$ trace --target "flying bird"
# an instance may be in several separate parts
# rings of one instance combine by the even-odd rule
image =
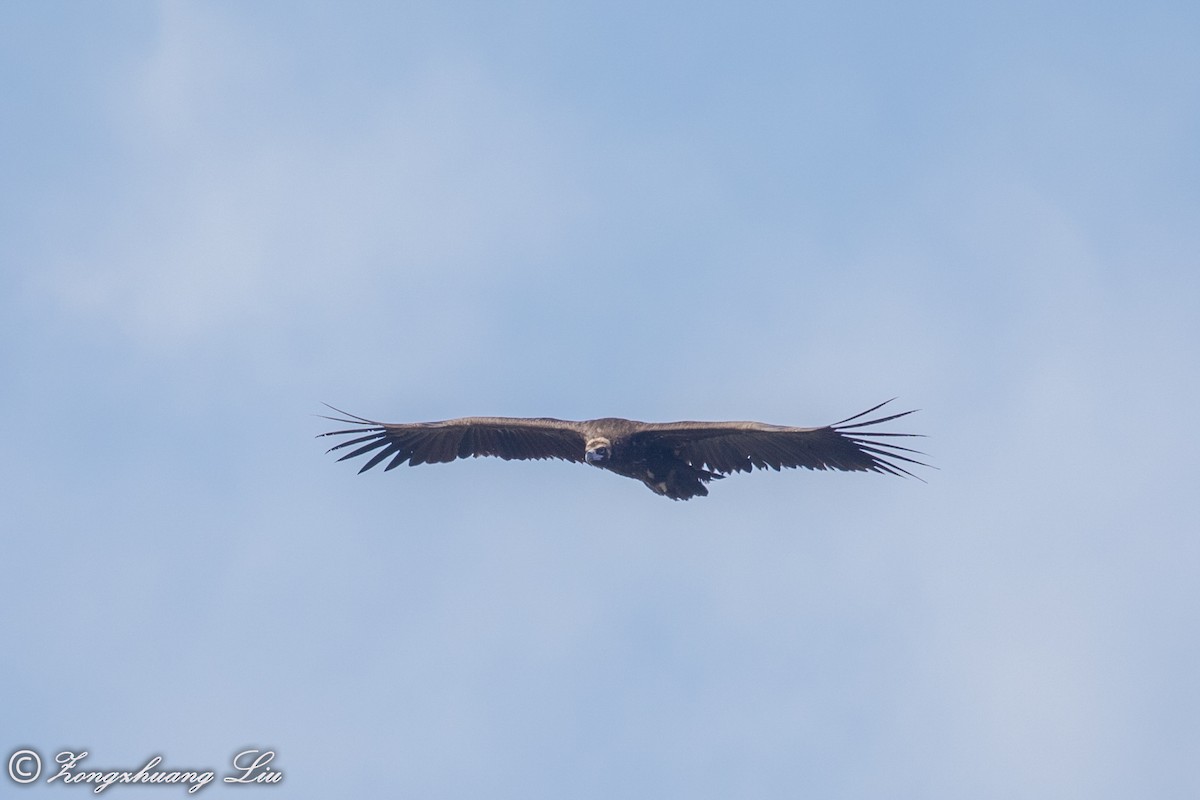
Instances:
[[[917,477],[901,464],[929,466],[907,454],[922,455],[917,451],[889,442],[888,438],[919,435],[863,430],[915,413],[908,411],[856,422],[883,407],[889,400],[850,418],[822,427],[792,427],[745,421],[649,423],[618,418],[573,421],[545,418],[471,417],[434,422],[387,424],[359,417],[328,406],[342,416],[324,418],[356,427],[324,433],[318,436],[353,436],[330,448],[328,453],[352,447],[338,461],[371,455],[358,472],[362,473],[387,460],[385,472],[403,464],[443,463],[466,457],[494,456],[503,459],[558,459],[587,464],[642,481],[652,492],[678,501],[708,495],[707,483],[733,473],[764,469],[799,468],[881,473]]]

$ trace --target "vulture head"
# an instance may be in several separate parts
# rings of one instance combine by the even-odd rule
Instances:
[[[611,456],[611,443],[609,439],[604,437],[597,437],[588,441],[586,445],[585,459],[587,463],[599,466],[608,460]]]

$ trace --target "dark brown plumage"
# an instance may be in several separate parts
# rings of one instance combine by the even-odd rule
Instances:
[[[789,468],[875,472],[916,477],[900,463],[928,466],[904,453],[920,453],[885,440],[892,437],[909,437],[917,435],[862,430],[915,413],[908,411],[855,423],[887,403],[883,403],[833,425],[809,428],[780,426],[756,422],[690,422],[648,423],[617,418],[577,421],[539,418],[472,417],[436,422],[397,424],[380,423],[333,409],[344,416],[325,418],[357,426],[320,435],[354,437],[331,447],[329,452],[353,447],[338,460],[369,456],[360,473],[386,461],[385,472],[403,464],[443,463],[466,457],[494,456],[504,459],[558,459],[591,464],[643,482],[654,492],[680,501],[709,494],[705,484],[735,472]]]

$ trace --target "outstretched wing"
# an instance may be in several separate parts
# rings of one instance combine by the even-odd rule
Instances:
[[[843,421],[822,427],[807,428],[780,426],[754,422],[682,422],[645,424],[636,435],[670,446],[676,455],[698,468],[706,468],[717,473],[750,472],[754,467],[779,469],[800,467],[819,470],[868,471],[917,477],[900,463],[929,466],[905,454],[922,455],[917,451],[891,443],[888,438],[919,435],[861,430],[903,417],[915,412],[909,411],[860,422],[853,422],[878,410],[889,400]]]
[[[335,410],[343,417],[325,417],[331,420],[357,426],[352,428],[328,432],[319,436],[350,436],[354,437],[330,448],[329,452],[354,448],[340,457],[339,461],[373,453],[359,471],[363,472],[390,458],[385,471],[407,462],[412,466],[427,463],[443,463],[466,457],[493,456],[505,459],[544,459],[555,458],[580,462],[584,460],[586,441],[579,423],[547,418],[474,417],[435,422],[400,424],[385,424]]]

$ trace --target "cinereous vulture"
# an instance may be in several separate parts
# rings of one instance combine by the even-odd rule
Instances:
[[[649,423],[617,418],[576,421],[542,418],[472,417],[435,422],[391,424],[377,422],[333,409],[344,416],[324,418],[357,427],[324,433],[319,436],[353,436],[330,448],[329,452],[350,448],[338,461],[371,454],[359,473],[387,461],[385,472],[403,464],[443,463],[466,457],[494,456],[503,459],[561,459],[594,466],[640,481],[657,494],[679,501],[709,494],[705,484],[733,473],[764,469],[798,468],[868,472],[914,476],[901,463],[928,466],[904,454],[920,452],[886,441],[893,437],[911,437],[919,434],[887,433],[864,429],[904,417],[912,410],[855,423],[891,401],[887,401],[835,424],[818,427],[792,427],[753,422],[683,422]]]

